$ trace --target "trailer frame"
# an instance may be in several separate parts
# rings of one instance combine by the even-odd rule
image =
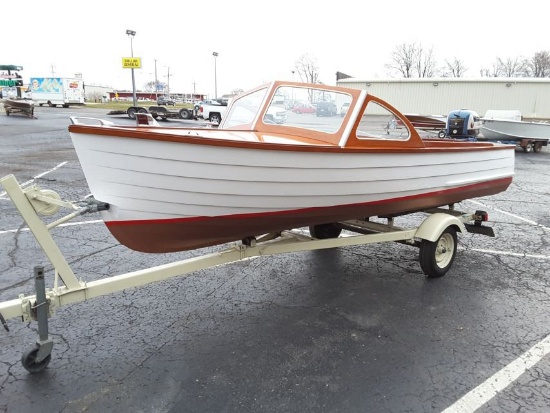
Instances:
[[[37,373],[45,369],[50,362],[53,343],[48,334],[48,318],[54,316],[57,309],[62,306],[91,299],[130,288],[137,287],[179,276],[188,276],[199,270],[256,257],[286,253],[388,242],[398,242],[420,248],[419,261],[425,276],[433,278],[445,275],[453,263],[457,250],[457,233],[471,232],[494,237],[492,228],[481,224],[487,220],[487,212],[466,213],[455,210],[453,205],[421,211],[429,215],[419,226],[411,228],[401,228],[394,225],[394,216],[380,217],[387,220],[387,224],[371,221],[367,218],[313,226],[309,228],[311,237],[298,230],[286,230],[247,238],[232,244],[224,250],[92,281],[86,281],[77,278],[52,236],[51,230],[59,225],[84,214],[108,209],[109,205],[96,200],[90,196],[79,202],[64,201],[56,192],[33,185],[23,188],[11,174],[0,179],[2,185],[23,218],[54,269],[53,285],[47,288],[42,265],[34,268],[36,295],[20,295],[15,299],[0,303],[0,321],[9,332],[6,320],[18,317],[24,322],[37,321],[39,334],[36,344],[23,353],[21,360],[24,368],[31,373]],[[39,215],[55,215],[62,207],[72,212],[46,225]],[[341,236],[341,230],[351,231],[357,235]]]

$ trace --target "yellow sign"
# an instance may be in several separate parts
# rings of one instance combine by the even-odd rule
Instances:
[[[141,58],[137,57],[124,57],[126,58],[122,58],[122,67],[125,68],[141,68]]]

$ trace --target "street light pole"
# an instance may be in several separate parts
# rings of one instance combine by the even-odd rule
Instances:
[[[213,52],[214,60],[214,65],[215,83],[215,98],[217,101],[217,71],[216,64],[217,56],[220,54],[216,52]]]
[[[131,70],[132,78],[133,102],[133,107],[137,106],[137,98],[136,94],[135,81],[134,69],[132,66]],[[130,37],[131,43],[131,56],[133,59],[133,37],[135,36],[136,32],[131,30],[126,30],[126,34]]]
[[[157,59],[154,59],[155,65],[155,97],[157,101],[158,99],[158,86],[157,69]]]

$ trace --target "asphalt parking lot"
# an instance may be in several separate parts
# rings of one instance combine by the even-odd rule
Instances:
[[[0,328],[0,412],[109,412],[336,412],[550,412],[550,244],[547,239],[550,231],[550,150],[535,153],[516,152],[516,177],[507,192],[461,203],[459,210],[487,210],[496,238],[467,234],[459,237],[459,254],[447,276],[428,280],[419,268],[417,248],[391,243],[284,254],[241,261],[62,307],[48,322],[54,345],[50,365],[40,374],[29,374],[20,363],[21,354],[37,340],[37,324],[8,319],[9,333]],[[31,180],[71,201],[90,193],[67,131],[70,115],[93,116],[131,124],[127,117],[108,118],[103,110],[43,107],[36,110],[37,119],[0,114],[0,177],[13,174],[21,184]],[[117,244],[96,215],[84,216],[51,232],[77,277],[90,281],[200,255],[218,248],[172,254],[141,254]],[[0,302],[34,293],[33,268],[42,264],[50,281],[54,271],[8,197],[0,187]],[[415,216],[399,218],[399,225],[414,224]],[[172,120],[168,123],[196,126],[197,122]]]

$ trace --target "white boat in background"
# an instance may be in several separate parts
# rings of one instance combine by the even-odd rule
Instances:
[[[520,111],[516,110],[489,110],[482,119],[483,123],[480,130],[481,136],[477,139],[481,140],[505,142],[520,145],[526,152],[532,150],[539,153],[543,146],[547,146],[550,139],[550,123],[546,122],[524,121]]]
[[[393,216],[456,203],[466,199],[495,194],[506,190],[514,176],[514,150],[508,145],[478,142],[462,142],[450,139],[422,139],[409,120],[388,103],[364,91],[324,85],[273,81],[233,98],[218,128],[163,127],[138,120],[138,126],[122,126],[99,120],[93,122],[73,117],[69,132],[92,194],[98,200],[111,206],[100,214],[111,233],[124,245],[137,251],[160,253],[194,249],[284,230],[377,216]],[[278,96],[331,101],[340,106],[348,101],[350,105],[345,116],[318,117],[314,114],[297,114],[289,111],[283,124],[276,123],[267,115],[279,104]],[[405,127],[390,130],[387,126],[392,119],[399,119]]]

